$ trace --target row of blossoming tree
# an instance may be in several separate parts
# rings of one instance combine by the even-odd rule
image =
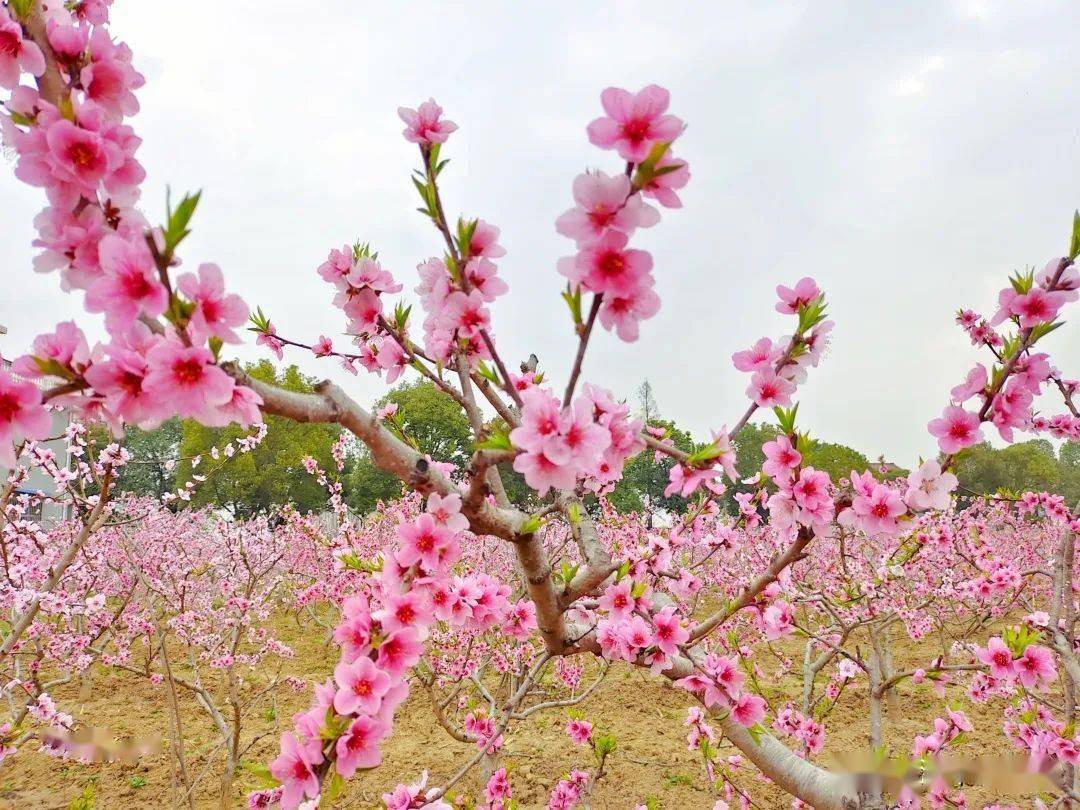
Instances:
[[[630,244],[638,229],[654,227],[690,179],[688,163],[672,151],[684,127],[661,87],[602,91],[603,114],[586,127],[589,142],[618,156],[610,171],[586,171],[571,184],[573,205],[554,222],[573,250],[556,265],[577,348],[560,389],[532,361],[512,372],[496,342],[491,305],[509,291],[499,274],[499,229],[484,220],[448,216],[443,199],[444,145],[457,128],[433,101],[398,111],[420,160],[412,178],[441,254],[418,264],[421,318],[397,295],[404,289],[367,244],[344,245],[316,269],[343,315],[346,341],[285,335],[260,309],[252,315],[215,264],[182,271],[179,249],[193,224],[199,195],[185,196],[157,226],[137,207],[144,175],[131,125],[142,80],[128,47],[111,38],[107,0],[6,0],[0,13],[0,85],[10,90],[0,121],[19,181],[43,189],[48,203],[35,220],[36,271],[59,273],[62,287],[102,319],[108,342],[91,345],[75,323],[61,323],[0,374],[0,463],[13,470],[3,492],[4,605],[10,616],[0,651],[12,716],[3,738],[9,754],[33,738],[63,754],[85,756],[103,746],[73,737],[78,722],[50,698],[51,683],[100,664],[167,683],[173,709],[173,749],[186,802],[199,778],[185,758],[177,691],[193,693],[222,736],[224,804],[241,757],[255,744],[244,722],[253,706],[289,681],[273,661],[290,656],[266,621],[284,603],[331,634],[341,658],[284,735],[268,773],[276,785],[251,795],[253,805],[329,803],[358,772],[374,767],[410,687],[427,689],[436,722],[476,751],[439,785],[402,784],[383,797],[388,808],[447,806],[459,782],[479,768],[488,776],[482,801],[492,808],[511,805],[511,779],[497,761],[507,735],[537,712],[575,710],[567,732],[582,747],[582,767],[551,787],[549,807],[587,803],[617,745],[576,712],[616,661],[647,669],[687,692],[689,736],[721,804],[752,801],[737,770],[746,762],[796,801],[822,808],[961,804],[958,776],[933,764],[972,726],[965,712],[949,706],[896,762],[885,758],[884,714],[902,685],[965,686],[970,701],[1002,701],[1004,734],[1022,751],[1047,803],[1080,797],[1075,719],[1080,666],[1075,641],[1074,507],[1037,492],[955,511],[955,455],[993,430],[1008,443],[1017,431],[1080,439],[1075,389],[1043,350],[1064,306],[1080,297],[1080,224],[1075,224],[1067,256],[1009,278],[989,319],[964,309],[956,320],[985,356],[952,391],[942,413],[927,425],[941,452],[904,479],[885,481],[864,470],[837,480],[803,462],[796,391],[824,355],[831,327],[823,293],[811,278],[777,288],[776,310],[791,319],[787,336],[761,338],[731,359],[748,378],[746,407],[692,452],[678,449],[663,430],[645,426],[614,394],[581,379],[598,325],[625,342],[641,339],[661,304],[652,255]],[[124,425],[151,427],[170,417],[258,426],[263,414],[341,425],[415,494],[369,522],[348,516],[334,472],[308,467],[329,490],[340,521],[332,534],[306,516],[288,514],[284,524],[199,522],[184,532],[160,503],[114,499],[110,488],[118,466],[130,462],[120,445],[90,446],[78,425],[66,437],[76,462],[64,467],[43,448],[55,406],[122,436]],[[460,406],[472,426],[476,450],[463,470],[422,455],[391,409],[371,414],[334,383],[299,394],[252,379],[225,356],[247,326],[274,354],[301,351],[394,381],[407,370],[428,380]],[[665,529],[612,513],[604,501],[628,459],[644,451],[674,459],[666,494],[686,498],[688,510]],[[867,757],[842,770],[817,765],[829,714],[854,682],[864,682],[870,705]],[[781,433],[763,447],[765,462],[737,496],[738,515],[722,515],[718,500],[735,479],[734,434],[762,415],[776,420]],[[71,506],[71,519],[49,532],[30,519],[18,484],[31,466],[53,477]],[[779,705],[767,684],[766,660],[802,679],[802,698]],[[531,513],[511,505],[497,470],[509,463],[536,493]],[[919,642],[925,661],[911,671],[896,668],[891,638],[901,631]],[[244,446],[214,450],[219,463],[260,440],[258,427]],[[184,675],[174,672],[176,649],[184,650]],[[243,673],[262,670],[256,690]]]

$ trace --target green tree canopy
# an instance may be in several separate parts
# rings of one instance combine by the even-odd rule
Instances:
[[[182,425],[179,419],[173,418],[164,422],[157,429],[143,430],[131,425],[126,428],[123,445],[131,457],[131,461],[121,469],[116,484],[120,491],[140,495],[159,497],[175,489],[175,462],[179,454],[182,437]]]
[[[1075,509],[1080,502],[1080,442],[1066,442],[1061,448],[1059,454],[1059,466],[1061,474],[1060,493],[1065,497],[1068,504]]]
[[[800,442],[800,451],[803,455],[803,464],[828,473],[834,482],[840,478],[849,476],[852,471],[860,473],[871,468],[877,477],[881,477],[877,469],[877,465],[872,465],[865,455],[854,449],[841,444],[818,441],[811,439],[808,446]]]
[[[339,426],[324,424],[305,424],[272,415],[266,418],[268,432],[261,445],[252,452],[236,455],[197,487],[193,506],[214,505],[228,510],[239,518],[267,512],[278,506],[289,503],[302,512],[325,509],[327,502],[327,492],[302,468],[303,457],[312,456],[327,471],[335,469],[330,449],[342,431]],[[187,419],[183,424],[180,454],[185,458],[203,454],[248,434],[249,430],[233,425],[223,428],[211,428]],[[291,391],[306,392],[313,390],[314,380],[304,376],[294,364],[278,371],[267,359],[244,367],[254,379],[279,385]],[[189,481],[193,471],[190,460],[178,464],[177,482]],[[196,472],[204,474],[209,464],[208,458]]]
[[[448,462],[463,466],[471,456],[473,448],[471,428],[459,405],[427,379],[396,386],[373,406],[379,408],[391,403],[398,405],[397,418],[405,435],[416,443],[417,448],[437,461]],[[346,499],[350,507],[362,513],[370,512],[380,500],[386,500],[399,496],[402,490],[398,479],[376,467],[367,449],[363,447],[346,480]]]
[[[647,448],[626,462],[623,478],[618,482],[608,497],[613,506],[621,513],[648,510],[660,510],[668,512],[682,512],[686,506],[686,500],[677,495],[665,497],[663,493],[668,484],[670,471],[675,462],[666,456],[656,461],[654,451]],[[651,426],[668,430],[668,440],[681,450],[691,452],[695,446],[691,435],[668,420],[652,419],[647,423]]]
[[[462,467],[469,459],[473,451],[473,439],[470,425],[460,406],[431,382],[421,379],[410,383],[402,383],[391,390],[375,404],[375,408],[381,408],[391,403],[398,405],[398,414],[403,422],[406,435],[415,440],[420,451],[429,455],[436,461],[449,462]]]
[[[1037,439],[1010,445],[1001,449],[995,449],[987,441],[961,451],[958,457],[957,473],[963,494],[990,494],[998,492],[1046,491],[1062,494],[1073,506],[1080,497],[1080,489],[1077,442],[1065,442],[1058,456],[1049,440]]]

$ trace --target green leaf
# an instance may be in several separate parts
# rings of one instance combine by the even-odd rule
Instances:
[[[264,762],[244,761],[241,764],[242,769],[248,773],[254,780],[257,787],[264,789],[270,789],[278,786],[281,784],[271,773],[269,767]]]
[[[567,516],[571,524],[576,526],[581,520],[581,508],[579,503],[576,502],[572,503],[567,511]]]
[[[1030,628],[1023,626],[1006,628],[1001,635],[1002,639],[1016,658],[1021,656],[1029,645],[1039,640],[1039,634]]]
[[[1064,325],[1065,321],[1056,321],[1049,323],[1042,323],[1032,327],[1031,331],[1030,342],[1033,343],[1044,337]]]
[[[68,806],[69,810],[93,810],[96,806],[96,794],[94,784],[88,784],[83,790],[81,795],[71,800]]]
[[[663,170],[658,170],[657,165],[667,153],[671,145],[671,141],[655,143],[647,156],[637,167],[634,178],[634,186],[639,189],[645,187],[657,177],[681,167],[677,165]]]
[[[457,229],[457,244],[459,251],[462,255],[468,255],[470,246],[472,242],[479,220],[475,219],[469,221],[459,218]]]
[[[1068,259],[1075,260],[1080,254],[1080,211],[1074,211],[1073,227],[1070,241],[1070,245]]]
[[[378,258],[378,252],[373,252],[369,243],[356,241],[353,246],[353,253],[354,261],[358,261],[365,258],[374,260]]]
[[[562,564],[557,578],[566,585],[569,585],[573,580],[579,570],[580,566],[576,564],[571,565],[568,561],[564,560]]]
[[[754,725],[746,729],[757,746],[761,744],[762,736],[766,730],[759,724]]]
[[[163,233],[166,254],[171,255],[183,239],[190,234],[189,224],[201,198],[201,191],[184,196],[174,211],[171,207],[171,203],[167,192],[167,222]]]
[[[492,450],[496,451],[513,450],[513,445],[507,433],[499,430],[493,430],[486,440],[476,443],[477,450]]]
[[[594,750],[598,758],[601,759],[611,754],[616,750],[617,742],[614,734],[607,733],[593,736],[593,742]]]
[[[430,145],[428,155],[428,165],[431,170],[435,172],[439,163],[439,156],[441,149],[441,143],[434,143]]]
[[[328,806],[344,793],[345,785],[345,781],[335,768],[323,783],[320,804],[324,804]]]
[[[396,327],[400,330],[404,330],[407,325],[409,316],[413,305],[404,306],[403,302],[398,302],[395,307],[394,314],[394,322]]]
[[[518,534],[523,535],[527,535],[535,533],[542,525],[542,521],[539,515],[531,515],[523,522],[518,530]]]
[[[798,329],[797,330],[800,334],[810,330],[825,319],[826,313],[826,303],[823,293],[816,298],[804,305],[800,306],[798,311],[799,319]]]
[[[249,322],[253,325],[250,331],[264,332],[268,331],[270,327],[270,318],[262,312],[261,307],[257,307],[256,311],[249,316]]]
[[[496,372],[482,360],[478,363],[478,373],[485,379],[497,386],[501,385],[500,378]]]
[[[1028,293],[1031,289],[1034,283],[1034,271],[1029,271],[1025,273],[1018,272],[1009,277],[1010,284],[1018,295],[1022,295]]]
[[[383,560],[381,556],[377,556],[371,560],[367,560],[352,552],[343,552],[338,557],[343,566],[348,570],[354,570],[369,573],[380,573],[383,567]]]
[[[35,356],[34,355],[33,360],[39,371],[43,374],[58,377],[65,379],[74,379],[73,374],[56,360],[51,358],[45,359]]]
[[[685,164],[681,162],[676,162],[665,166],[656,167],[653,171],[653,177],[654,179],[679,170],[685,166]]]
[[[324,724],[320,732],[320,738],[329,741],[336,740],[344,734],[347,729],[350,722],[350,718],[346,716],[338,715],[332,707],[328,707],[325,714]]]
[[[413,183],[425,204],[425,207],[417,210],[432,218],[435,218],[436,213],[434,194],[433,188],[427,182],[422,182],[415,177],[411,177]]]
[[[1020,345],[1020,336],[1017,334],[1010,334],[1003,339],[1003,344],[1001,350],[1001,357],[1008,358],[1015,354]]]
[[[726,451],[720,448],[717,442],[712,442],[697,449],[688,456],[687,463],[689,466],[696,467],[707,466],[714,460],[723,456]]]
[[[58,110],[63,118],[70,121],[74,121],[75,119],[74,103],[70,94],[63,94],[59,100],[58,106]]]
[[[583,322],[581,302],[582,300],[582,291],[580,286],[572,289],[568,286],[567,290],[562,293],[562,297],[568,306],[575,326],[580,326]]]
[[[777,417],[778,424],[780,428],[785,434],[790,435],[795,434],[795,421],[799,405],[796,403],[791,409],[785,409],[779,406],[774,407],[774,413]]]
[[[35,0],[9,0],[8,6],[14,13],[15,17],[21,20],[26,20],[29,16],[35,4]]]
[[[716,753],[713,745],[707,738],[703,737],[699,742],[701,752],[704,758],[710,761],[714,761]]]

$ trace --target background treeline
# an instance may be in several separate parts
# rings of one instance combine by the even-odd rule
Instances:
[[[249,517],[292,503],[301,511],[321,511],[327,508],[326,492],[303,470],[302,459],[310,454],[327,470],[334,470],[331,449],[342,433],[339,426],[297,423],[270,415],[266,439],[254,452],[234,457],[198,486],[191,505],[217,507],[239,517]],[[960,496],[1043,489],[1064,495],[1070,504],[1080,501],[1080,443],[1066,442],[1057,450],[1048,440],[1036,439],[996,450],[987,442],[963,451],[959,459]],[[118,482],[122,490],[158,496],[179,489],[195,474],[203,474],[216,465],[206,454],[247,433],[239,428],[209,428],[189,420],[171,420],[152,430],[130,429],[124,441],[133,458]],[[433,459],[463,465],[472,452],[471,430],[458,405],[428,382],[400,384],[372,405],[373,410],[394,402],[404,434]],[[610,499],[618,511],[681,511],[686,504],[679,496],[663,497],[672,462],[646,451],[630,460]],[[371,511],[379,501],[401,495],[401,483],[375,466],[364,445],[350,441],[342,480],[349,507],[361,514]],[[890,478],[906,474],[907,470],[841,444],[815,439],[803,449],[805,463],[828,472],[833,479],[870,468],[880,477]],[[764,461],[760,446],[777,432],[772,425],[750,423],[735,438],[740,479],[753,475]],[[694,436],[661,416],[648,381],[637,390],[633,409],[651,425],[666,427],[674,444],[690,452],[696,445]],[[301,374],[295,365],[277,370],[269,361],[248,365],[251,375],[296,391],[310,391],[315,381]],[[528,508],[530,493],[520,476],[506,465],[500,471],[511,499]],[[724,496],[728,509],[734,511],[734,493],[748,487],[738,483]],[[197,455],[205,458],[193,471],[191,459]]]

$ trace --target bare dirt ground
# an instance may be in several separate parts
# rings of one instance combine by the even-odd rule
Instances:
[[[163,751],[128,766],[117,763],[86,765],[45,755],[30,744],[0,768],[0,808],[157,808],[178,806],[169,750],[169,717],[167,689],[133,674],[97,667],[89,684],[65,686],[55,692],[59,705],[87,724],[122,735],[163,739]],[[579,707],[598,729],[615,733],[619,745],[589,803],[592,808],[629,808],[653,796],[663,808],[711,808],[715,799],[698,756],[686,750],[684,719],[692,698],[635,668],[614,666],[604,684]],[[400,781],[412,781],[426,768],[434,785],[446,780],[476,749],[454,740],[433,721],[425,690],[417,689],[398,715],[393,736],[385,745],[383,766],[354,778],[334,807],[381,808],[380,794]],[[510,766],[514,793],[524,808],[543,807],[550,787],[571,769],[591,765],[588,752],[571,745],[565,733],[566,712],[557,710],[547,716],[534,715],[509,738],[499,761]],[[221,756],[214,756],[215,732],[207,714],[181,689],[181,711],[189,770],[204,774],[195,795],[196,807],[217,807]],[[943,715],[946,703],[926,684],[919,686],[904,684],[886,720],[887,741],[898,751],[909,752],[913,735],[930,733],[933,717]],[[868,710],[864,686],[846,689],[841,706],[826,720],[826,750],[818,760],[825,764],[846,752],[867,750]],[[247,738],[263,734],[244,760],[264,764],[275,756],[278,738],[294,712],[307,707],[311,690],[297,694],[286,688],[279,691],[274,713],[260,711],[247,721]],[[324,646],[322,633],[305,632],[290,621],[283,625],[282,636],[296,648],[297,657],[285,663],[284,671],[316,682],[324,680],[333,667],[333,650]],[[979,757],[1012,751],[1001,733],[1001,706],[966,706],[975,728],[957,752]],[[787,808],[791,801],[756,777],[752,766],[743,767],[739,784],[750,793],[757,808]],[[898,669],[919,665],[914,646],[905,637],[897,640],[893,651]],[[250,773],[237,774],[232,806],[244,807],[246,791],[255,785]],[[796,697],[802,686],[794,673],[786,677],[772,699]],[[475,773],[459,784],[460,792],[482,796],[481,778]],[[978,789],[967,791],[972,806],[998,798]]]

